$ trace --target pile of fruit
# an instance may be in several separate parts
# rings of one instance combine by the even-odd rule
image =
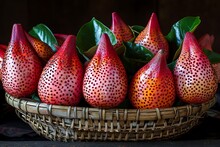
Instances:
[[[3,60],[1,63],[1,78],[3,87],[6,92],[12,96],[19,98],[30,97],[39,97],[40,101],[48,104],[74,106],[78,106],[80,101],[85,100],[86,103],[93,107],[102,108],[116,108],[128,99],[133,108],[141,109],[162,108],[172,107],[177,102],[181,102],[191,104],[196,104],[208,101],[214,97],[218,86],[217,70],[220,59],[220,55],[211,50],[211,46],[213,42],[213,36],[205,36],[198,41],[193,33],[201,21],[199,17],[185,17],[173,25],[168,35],[164,36],[161,31],[156,14],[152,13],[146,27],[138,26],[128,26],[117,13],[113,11],[112,16],[112,26],[109,28],[94,18],[89,22],[82,26],[76,36],[64,34],[53,34],[51,30],[43,24],[36,25],[28,34],[21,24],[14,24],[9,44],[6,49],[0,46],[0,55]]]

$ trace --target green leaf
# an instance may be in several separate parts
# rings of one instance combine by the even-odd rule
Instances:
[[[177,59],[179,56],[181,52],[182,46],[181,44],[178,49],[176,51],[173,57],[173,61]]]
[[[150,51],[146,48],[138,44],[137,44],[130,42],[124,42],[125,50],[124,55],[123,53],[122,61],[126,69],[129,74],[133,74],[144,65],[152,59],[154,55],[153,55],[151,51]]]
[[[95,53],[97,49],[98,45],[91,47],[90,49],[84,52],[84,55],[87,57],[85,58],[89,58],[87,60],[91,59]]]
[[[203,49],[203,51],[206,55],[211,63],[213,64],[220,63],[220,54],[217,53],[213,51],[211,51],[207,49]]]
[[[145,29],[143,28],[145,27],[137,25],[133,25],[132,27],[131,25],[131,31],[132,29],[133,33],[138,34]]]
[[[152,52],[148,50],[148,49],[144,47],[139,44],[137,44],[130,42],[124,42],[124,44],[126,48],[125,55],[126,57],[135,59],[145,62],[151,60],[151,59],[153,56]]]
[[[175,42],[178,48],[180,46],[184,38],[186,32],[194,32],[195,30],[201,22],[200,18],[199,16],[195,17],[187,16],[189,17],[185,17],[177,22],[172,26],[171,30],[166,37],[166,39],[170,42]]]
[[[173,61],[177,59],[181,51],[181,45],[185,36],[186,32],[194,32],[195,30],[201,22],[200,17],[196,16],[198,17],[187,16],[189,17],[185,17],[180,20],[173,25],[170,32],[169,32],[167,36],[165,36],[169,43],[170,50],[169,51],[169,61]]]
[[[41,101],[39,97],[37,92],[36,92],[31,95],[31,99],[37,101],[37,102],[41,102]]]
[[[94,50],[98,44],[101,38],[101,36],[103,33],[107,33],[109,37],[112,44],[113,45],[115,45],[117,42],[115,35],[113,34],[111,30],[102,23],[96,19],[94,18],[92,18],[92,20],[82,26],[77,34],[77,36],[76,43],[80,53],[87,57],[87,58],[91,58],[94,54],[95,53]]]
[[[52,32],[46,25],[42,24],[39,24],[35,26],[32,28],[33,29],[29,31],[29,34],[39,39],[50,46],[54,52],[57,50],[55,46],[59,45],[58,44],[58,43],[55,37]]]
[[[168,66],[171,71],[173,71],[175,67],[176,63],[176,61],[174,61],[170,63],[169,62]]]

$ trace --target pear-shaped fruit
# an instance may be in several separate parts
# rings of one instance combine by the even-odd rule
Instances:
[[[139,44],[145,47],[150,50],[153,54],[156,54],[160,49],[164,49],[166,57],[168,57],[169,49],[168,43],[164,36],[163,35],[161,31],[160,26],[157,17],[158,16],[154,13],[153,12],[149,20],[147,25],[141,33],[136,37],[135,42],[137,44]]]
[[[211,99],[215,95],[217,88],[217,78],[208,58],[207,57],[203,52],[193,34],[189,32],[187,32],[184,39],[180,56],[177,60],[174,70],[175,84],[177,95],[182,101],[189,103],[202,103],[207,101]]]
[[[112,15],[112,21],[111,30],[114,34],[116,36],[117,42],[114,46],[114,50],[115,49],[119,47],[122,46],[122,43],[131,40],[134,36],[130,28],[121,18],[116,12],[113,12]]]
[[[39,57],[45,61],[46,62],[50,59],[55,52],[53,51],[49,45],[38,39],[32,36],[27,33],[26,32],[27,39],[28,39],[30,43],[33,47],[37,53]]]
[[[84,71],[83,72],[83,67],[80,60],[79,59],[76,48],[76,40],[75,36],[71,35],[69,35],[66,39],[65,41],[55,54],[52,56],[44,68],[39,81],[38,88],[38,94],[42,102],[49,103],[47,104],[65,105],[69,105],[74,106],[78,104],[82,96],[82,83]]]
[[[163,50],[159,50],[157,54],[152,58],[153,59],[135,73],[130,84],[129,94],[129,98],[133,106],[138,109],[164,108],[169,107],[173,105],[175,98],[175,94],[174,79],[172,73],[168,67],[167,67],[165,54]]]
[[[26,37],[25,32],[22,27],[21,24],[14,24],[13,26],[11,39],[5,54],[3,62],[2,75],[2,79],[3,87],[7,93],[8,93],[13,96],[18,97],[23,97],[28,96],[37,90],[37,86],[40,75],[42,71],[42,67],[41,62],[39,58],[33,48],[29,42]]]
[[[127,77],[125,69],[116,52],[110,42],[109,38],[107,34],[102,34],[101,39],[96,52],[95,54],[89,63],[86,69],[83,82],[83,94],[85,99],[90,105],[94,107],[105,108],[112,108],[117,106],[122,102],[124,101],[127,91]]]

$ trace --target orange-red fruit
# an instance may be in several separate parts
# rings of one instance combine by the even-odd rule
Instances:
[[[129,97],[131,103],[135,108],[139,109],[143,109],[162,108],[170,107],[173,105],[175,98],[175,92],[174,81],[173,76],[170,70],[167,66],[166,61],[165,54],[163,50],[159,50],[157,54],[153,57],[153,59],[139,70],[137,72],[132,79],[131,84],[130,82]]]
[[[28,39],[30,43],[33,47],[37,53],[39,57],[45,61],[46,62],[50,59],[55,52],[53,52],[53,51],[49,45],[38,39],[32,36],[27,33],[26,32],[27,39]]]
[[[96,52],[95,54],[89,63],[86,69],[83,82],[83,94],[85,98],[85,99],[90,105],[94,107],[105,108],[112,108],[117,106],[122,102],[126,99],[125,98],[127,91],[127,78],[125,69],[123,65],[112,46],[110,42],[109,38],[107,34],[103,34],[102,36]]]
[[[121,18],[116,12],[113,12],[112,15],[112,22],[111,29],[115,36],[116,36],[117,42],[114,46],[114,50],[115,49],[119,47],[122,46],[122,43],[131,40],[134,36],[130,28]]]
[[[135,42],[137,44],[139,44],[145,47],[150,50],[153,54],[156,54],[160,49],[164,49],[166,57],[168,57],[169,49],[168,43],[167,41],[163,35],[160,28],[157,17],[155,13],[152,13],[152,14],[149,20],[147,25],[141,33],[136,37]]]
[[[82,87],[83,73],[84,73],[82,64],[81,63],[77,54],[76,45],[76,40],[75,36],[71,35],[69,35],[63,44],[59,49],[50,59],[44,68],[39,81],[38,88],[38,94],[42,102],[50,104],[63,105],[69,105],[74,106],[78,104],[82,96]]]
[[[207,57],[203,52],[193,34],[189,32],[187,32],[184,39],[181,53],[177,61],[174,69],[175,85],[178,97],[183,101],[189,103],[202,103],[207,101],[214,97],[215,94],[217,89],[217,78],[208,58]]]
[[[13,26],[11,39],[7,49],[4,56],[2,72],[2,79],[3,87],[7,93],[8,93],[13,96],[18,97],[23,97],[28,96],[37,90],[37,86],[40,75],[42,71],[42,66],[39,58],[31,45],[28,41],[26,37],[25,32],[20,24],[14,24]]]

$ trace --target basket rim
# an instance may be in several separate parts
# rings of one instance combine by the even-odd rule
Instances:
[[[25,111],[23,112],[31,113],[39,115],[48,115],[57,117],[68,118],[82,119],[105,120],[134,120],[138,121],[143,120],[156,120],[174,118],[186,116],[198,116],[198,118],[200,114],[205,112],[210,108],[216,103],[216,97],[214,97],[208,101],[204,103],[198,104],[189,104],[182,106],[177,106],[168,108],[164,108],[146,109],[144,110],[128,108],[129,109],[118,108],[114,108],[108,109],[88,107],[70,106],[55,105],[38,102],[28,98],[17,98],[10,95],[6,92],[5,95],[6,102],[10,105],[16,109],[19,109]]]

